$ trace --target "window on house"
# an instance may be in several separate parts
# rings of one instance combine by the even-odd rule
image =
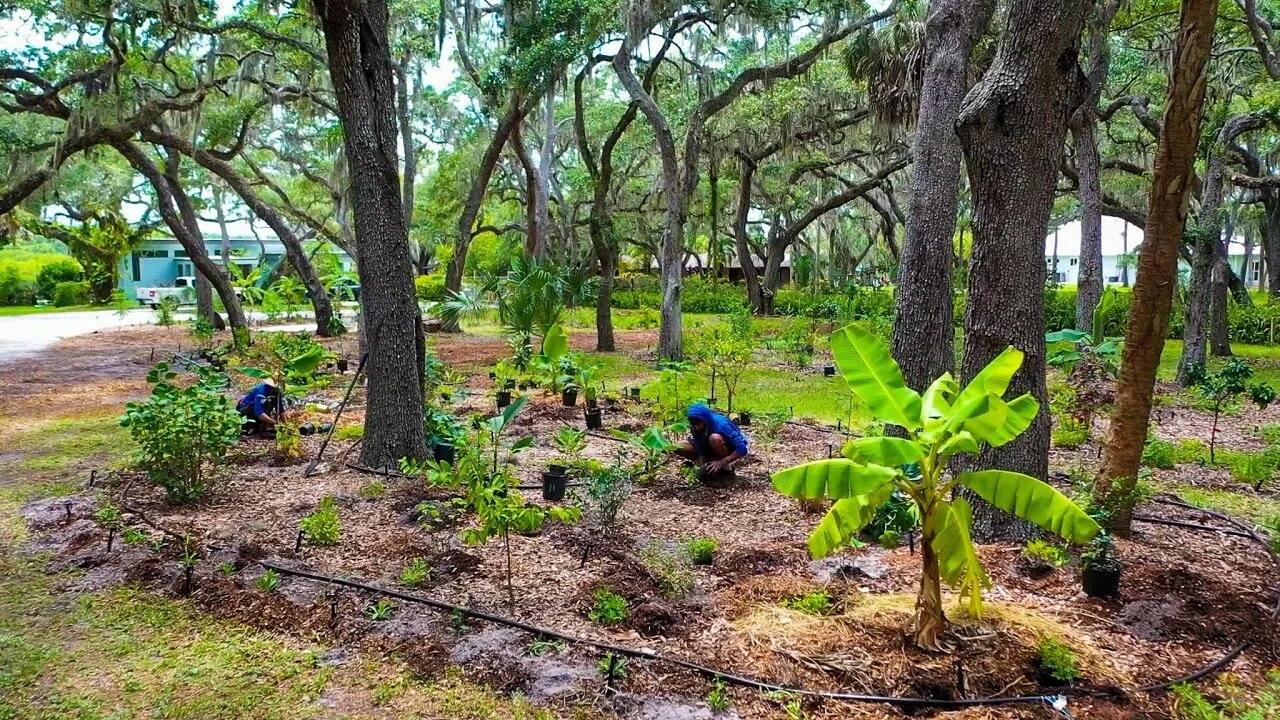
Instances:
[[[1255,283],[1259,282],[1260,278],[1261,261],[1256,259],[1252,261],[1250,276],[1251,281]]]
[[[1112,283],[1118,283],[1120,280],[1119,276],[1108,276],[1105,282]]]
[[[169,258],[169,251],[165,250],[140,250],[135,253],[136,257],[145,258]]]
[[[173,256],[176,258],[187,258],[190,256],[186,250],[175,250]]]
[[[1070,261],[1070,265],[1073,266],[1077,265],[1078,261],[1078,258],[1071,258]]]

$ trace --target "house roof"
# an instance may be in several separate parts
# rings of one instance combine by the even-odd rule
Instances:
[[[1143,242],[1144,234],[1142,229],[1117,217],[1103,215],[1101,224],[1102,234],[1102,253],[1104,257],[1121,255],[1132,251]],[[1058,257],[1071,257],[1079,255],[1081,238],[1081,220],[1074,220],[1059,227],[1056,231],[1056,253]],[[1244,237],[1234,236],[1229,247],[1229,255],[1241,257],[1244,253]],[[1045,238],[1045,257],[1052,257],[1055,252],[1055,231],[1051,231]]]

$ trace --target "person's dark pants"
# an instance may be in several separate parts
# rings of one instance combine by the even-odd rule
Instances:
[[[717,472],[712,473],[706,468],[706,464],[715,460],[722,459],[732,454],[722,435],[718,433],[712,433],[706,440],[706,446],[710,449],[710,454],[701,452],[698,445],[692,437],[682,454],[700,466],[697,475],[698,481],[710,486],[721,486],[730,484],[736,479],[736,475],[732,467],[727,467]]]
[[[252,408],[241,409],[237,409],[242,418],[242,435],[248,435],[269,436],[274,434],[273,428],[267,427],[251,414]]]

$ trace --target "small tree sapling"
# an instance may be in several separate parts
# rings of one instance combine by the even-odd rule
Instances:
[[[1223,408],[1231,401],[1240,395],[1247,393],[1252,402],[1260,409],[1264,409],[1274,400],[1276,392],[1269,384],[1262,382],[1250,382],[1254,372],[1248,364],[1237,358],[1232,358],[1225,363],[1221,369],[1216,372],[1209,372],[1203,364],[1194,365],[1188,374],[1188,382],[1212,405],[1213,421],[1209,442],[1209,463],[1215,463],[1216,438],[1219,431],[1218,422]]]

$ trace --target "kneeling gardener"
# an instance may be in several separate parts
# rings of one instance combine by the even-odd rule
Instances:
[[[266,434],[275,428],[276,423],[275,414],[278,410],[280,401],[280,392],[272,379],[268,379],[253,388],[237,403],[236,409],[245,419],[243,424],[245,434]]]
[[[703,466],[698,475],[700,480],[713,484],[730,482],[734,476],[732,466],[748,454],[748,443],[741,431],[728,417],[713,411],[704,403],[695,403],[686,411],[691,433],[688,441],[675,452]]]

